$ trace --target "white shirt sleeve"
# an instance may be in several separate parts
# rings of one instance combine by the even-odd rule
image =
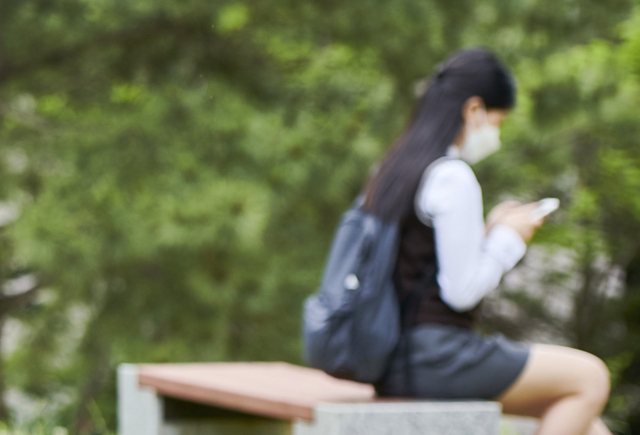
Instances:
[[[526,244],[515,230],[505,225],[495,225],[486,237],[481,189],[471,168],[462,160],[449,160],[436,165],[421,185],[416,195],[415,207],[418,217],[428,216],[434,229],[439,272],[437,278],[441,291],[441,299],[457,312],[467,311],[475,307],[486,294],[497,287],[503,274],[511,269],[522,257],[526,250]]]

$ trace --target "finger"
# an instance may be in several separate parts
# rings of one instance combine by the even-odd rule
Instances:
[[[514,209],[508,210],[508,213],[526,220],[528,222],[532,222],[536,217],[532,214],[538,207],[534,204],[526,204],[518,207]]]
[[[500,219],[509,211],[517,209],[521,204],[517,201],[506,201],[499,204],[491,211],[490,216],[494,218]]]
[[[531,202],[523,204],[523,206],[538,206],[540,202],[538,201],[534,201],[532,202]]]
[[[537,220],[538,223],[539,221],[539,226],[545,223],[546,220],[548,216],[544,216]]]
[[[546,217],[547,216],[532,220],[532,223],[536,228],[541,226],[544,222],[546,219]]]
[[[507,200],[509,201],[505,201],[500,204],[499,205],[500,208],[514,208],[519,206],[522,204],[518,201],[514,200]]]

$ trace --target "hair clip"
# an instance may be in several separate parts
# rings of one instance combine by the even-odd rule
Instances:
[[[414,82],[413,87],[413,94],[415,98],[421,98],[426,92],[428,88],[429,84],[429,80],[428,78],[424,78]]]
[[[434,75],[434,79],[439,79],[443,77],[446,71],[446,66],[443,64],[445,63],[441,63],[437,65],[435,74]]]

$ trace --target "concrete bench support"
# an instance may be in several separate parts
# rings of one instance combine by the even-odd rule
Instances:
[[[124,364],[118,368],[118,435],[289,435],[291,431],[291,422],[287,420],[275,419],[237,412],[160,395],[152,388],[139,385],[137,365]]]
[[[496,435],[500,434],[501,408],[500,403],[485,401],[427,401],[374,399],[371,386],[335,379],[315,370],[281,363],[234,364],[162,365],[141,366],[122,364],[118,371],[118,395],[119,435],[397,435]],[[252,382],[242,384],[250,376]]]
[[[162,397],[158,395],[154,389],[140,386],[138,380],[138,369],[136,365],[128,364],[122,364],[118,370],[118,431],[120,435],[160,435],[163,422],[163,402]]]
[[[499,404],[495,402],[391,402],[385,403],[351,404],[319,404],[315,410],[316,420],[310,423],[300,421],[294,424],[293,435],[394,435],[398,434],[409,435],[497,435],[499,431],[501,408]]]

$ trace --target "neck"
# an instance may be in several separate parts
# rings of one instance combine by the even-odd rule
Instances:
[[[464,142],[465,136],[465,132],[463,127],[458,134],[455,140],[454,139],[453,145],[457,147],[459,151],[462,149],[462,146]]]

